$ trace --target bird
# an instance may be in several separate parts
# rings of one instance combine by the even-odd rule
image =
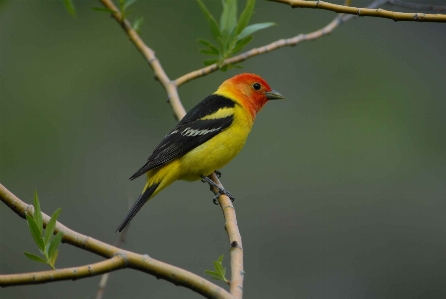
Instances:
[[[193,107],[163,139],[150,156],[147,161],[129,180],[133,180],[147,173],[147,180],[142,192],[116,231],[120,233],[139,211],[146,202],[175,181],[179,180],[190,181],[202,180],[207,182],[218,190],[213,203],[222,194],[228,195],[233,202],[234,197],[226,190],[216,185],[208,176],[225,165],[235,157],[243,147],[251,130],[257,114],[269,100],[279,100],[286,99],[283,95],[272,89],[264,79],[258,75],[249,73],[242,73],[226,80],[218,87],[217,91],[210,95]]]

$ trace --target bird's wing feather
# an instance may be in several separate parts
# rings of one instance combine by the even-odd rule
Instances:
[[[209,140],[228,128],[233,123],[233,115],[225,114],[222,118],[217,114],[220,109],[233,108],[235,104],[233,101],[225,97],[216,95],[211,95],[201,102],[191,110],[169,134],[165,136],[161,143],[157,146],[148,160],[129,180],[133,180],[150,170],[161,166],[171,161],[184,155],[193,149]],[[215,114],[215,118],[205,118]]]

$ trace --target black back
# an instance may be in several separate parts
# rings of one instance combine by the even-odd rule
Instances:
[[[173,130],[169,134],[165,136],[161,143],[157,146],[148,160],[129,180],[133,180],[150,170],[161,166],[171,161],[184,155],[193,149],[209,140],[228,128],[233,123],[233,115],[222,118],[200,120],[205,116],[210,115],[216,112],[220,109],[235,107],[236,103],[232,100],[223,96],[213,94],[207,97],[188,112]]]

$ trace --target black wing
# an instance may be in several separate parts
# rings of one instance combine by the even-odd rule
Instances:
[[[225,108],[231,108],[235,106],[235,102],[228,98],[217,95],[211,95],[198,104],[186,114],[184,118],[179,123],[162,141],[155,149],[144,166],[143,166],[129,179],[132,180],[140,176],[150,170],[161,166],[173,160],[182,156],[196,147],[204,143],[228,128],[233,123],[233,115],[221,118],[201,120],[199,119],[216,112],[220,109]]]

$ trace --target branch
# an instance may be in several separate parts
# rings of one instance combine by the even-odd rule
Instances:
[[[243,283],[244,279],[243,260],[243,251],[241,237],[237,224],[235,209],[229,197],[225,195],[221,195],[219,198],[219,203],[224,215],[225,221],[225,229],[227,232],[230,243],[231,270],[230,293],[236,298],[243,298]],[[224,188],[214,172],[210,177],[219,187]],[[213,186],[212,191],[216,194],[218,190]]]
[[[28,285],[31,284],[39,284],[58,281],[69,280],[74,280],[94,276],[124,268],[126,268],[126,260],[125,256],[119,254],[109,259],[93,264],[83,266],[61,269],[27,273],[4,275],[0,275],[0,286]]]
[[[81,234],[70,229],[57,221],[55,231],[56,232],[62,231],[64,235],[62,241],[66,243],[109,259],[109,260],[90,265],[90,267],[95,267],[95,274],[99,274],[122,268],[129,268],[141,271],[162,279],[166,280],[176,285],[183,286],[196,292],[208,298],[219,298],[234,299],[231,295],[222,288],[197,275],[177,267],[159,261],[152,258],[147,255],[141,255],[115,247],[90,237]],[[20,276],[24,275],[20,283],[22,285],[57,281],[54,278],[57,271],[61,271],[63,279],[77,279],[91,276],[91,272],[88,265],[82,267],[54,270],[24,274],[0,275],[0,287],[4,287],[19,284],[11,279],[12,275],[16,279]],[[8,207],[21,217],[24,218],[27,211],[33,213],[33,206],[25,203],[0,184],[0,200],[5,203]],[[44,227],[48,224],[50,217],[42,212]],[[75,273],[72,269],[85,269],[89,270],[81,273]],[[35,277],[41,277],[39,281],[35,281]]]
[[[295,46],[301,42],[313,40],[331,33],[334,29],[347,20],[342,18],[344,16],[340,15],[324,27],[318,30],[305,34],[300,34],[294,37],[286,39],[281,39],[261,47],[252,49],[248,51],[223,61],[222,66],[224,66],[241,62],[258,55],[264,54],[286,46]],[[217,64],[214,64],[188,73],[178,78],[174,81],[177,87],[178,86],[182,85],[194,79],[201,77],[218,70]]]
[[[446,14],[435,14],[413,13],[406,13],[390,11],[378,8],[379,9],[362,8],[352,7],[343,5],[333,4],[328,2],[322,1],[289,0],[268,0],[270,1],[287,4],[291,5],[294,8],[298,7],[301,8],[315,8],[328,10],[340,13],[350,14],[360,16],[366,16],[386,18],[391,19],[395,21],[406,21],[429,22],[446,22]],[[390,1],[389,0],[382,2],[386,3]]]
[[[412,3],[404,1],[398,0],[388,0],[388,4],[391,5],[407,8],[416,10],[431,11],[442,12],[446,12],[446,6],[442,6],[425,4]]]
[[[155,78],[159,81],[166,91],[168,96],[168,100],[178,120],[180,120],[186,113],[186,112],[180,100],[176,85],[169,78],[162,67],[161,64],[155,55],[155,51],[148,47],[132,27],[131,23],[127,20],[122,18],[122,16],[118,9],[111,0],[100,0],[103,5],[114,12],[112,15],[115,20],[119,23],[130,39],[151,67],[155,75]]]

